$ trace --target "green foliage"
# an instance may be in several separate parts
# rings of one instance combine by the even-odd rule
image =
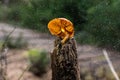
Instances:
[[[9,14],[7,17],[8,20],[11,21],[19,22],[21,19],[21,10],[20,12],[21,6],[12,6],[9,10],[8,14]]]
[[[21,13],[22,11],[21,16],[21,21],[22,25],[28,28],[29,28],[43,32],[46,32],[47,30],[46,25],[47,27],[46,22],[47,24],[49,20],[52,15],[50,9],[48,9],[49,7],[48,8],[49,3],[45,1],[47,1],[48,0],[41,1],[43,0],[30,0],[29,4],[27,4],[21,7]]]
[[[28,51],[29,59],[32,66],[31,65],[30,71],[31,71],[35,74],[40,76],[44,73],[46,72],[47,67],[49,63],[49,60],[47,55],[49,54],[44,50],[43,50],[32,49]]]
[[[119,35],[120,29],[120,18],[119,20],[120,14],[120,1],[118,0],[93,0],[95,1],[89,0],[47,0],[17,0],[19,1],[14,0],[10,0],[10,5],[6,8],[2,6],[0,6],[0,20],[6,20],[13,21],[20,24],[24,27],[43,32],[48,32],[47,25],[48,22],[52,19],[58,17],[64,17],[70,20],[74,23],[75,29],[75,30],[77,33],[76,37],[77,41],[83,44],[96,44],[102,46],[109,46],[114,48],[120,50],[120,39]]]
[[[22,48],[26,48],[28,46],[28,42],[24,39],[23,38],[21,33],[17,38],[10,37],[6,43],[7,47],[14,49],[17,48],[21,49]],[[5,40],[7,36],[4,36],[4,38]]]
[[[4,42],[0,41],[0,50],[1,50],[3,43]]]
[[[2,20],[3,21],[7,20],[8,14],[10,10],[8,10],[10,9],[2,5],[0,5],[0,22]]]
[[[63,1],[55,0],[19,0],[17,3],[15,0],[11,0],[10,3],[9,8],[10,6],[10,11],[8,12],[9,16],[7,16],[7,19],[11,21],[19,22],[21,24],[25,27],[37,30],[43,32],[48,32],[47,25],[47,24],[49,21],[50,20],[57,17],[64,17],[69,19],[76,25],[74,26],[79,26],[80,24],[85,22],[85,20],[84,16],[86,15],[84,10],[80,10],[82,9],[79,3],[81,3],[81,1],[77,0],[67,0]],[[80,30],[80,27],[76,27],[76,30]]]
[[[85,26],[84,30],[89,33],[94,37],[96,43],[99,43],[99,45],[110,46],[116,49],[120,49],[120,26],[119,28],[120,22],[120,17],[119,19],[120,15],[119,16],[120,12],[120,1],[115,2],[117,3],[111,3],[105,2],[93,8],[88,10],[89,13],[88,18],[88,22]]]
[[[75,39],[76,39],[78,43],[83,44],[91,44],[91,45],[95,44],[95,40],[94,36],[89,33],[85,31],[80,31],[82,32],[78,32],[76,36],[75,34]],[[97,44],[97,43],[96,42],[96,44]]]
[[[14,21],[15,23],[19,21],[21,20],[21,14],[20,16],[21,12],[21,8],[23,4],[23,0],[16,0],[18,1],[14,0],[10,0],[8,5],[5,5],[3,2],[4,0],[2,2],[0,5],[0,21],[4,21],[8,22],[9,20],[9,22]],[[19,23],[20,23],[21,22],[19,22]]]

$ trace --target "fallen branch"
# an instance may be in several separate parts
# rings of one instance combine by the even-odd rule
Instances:
[[[28,65],[26,68],[19,77],[18,80],[21,80],[26,71],[28,71],[30,69],[31,65]]]
[[[7,45],[8,39],[9,41],[10,36],[14,31],[16,28],[15,26],[14,29],[9,33],[5,39],[4,43],[3,43],[1,48],[0,51],[0,72],[1,70],[0,74],[1,73],[0,77],[2,77],[0,79],[3,80],[7,80],[7,55],[6,55],[8,51]]]
[[[116,79],[116,80],[120,80],[115,70],[113,64],[112,66],[112,62],[111,62],[107,52],[106,50],[103,50],[103,53],[106,59],[111,70],[113,74]]]

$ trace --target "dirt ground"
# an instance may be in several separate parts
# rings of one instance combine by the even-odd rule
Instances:
[[[22,73],[27,67],[29,64],[28,60],[27,59],[25,54],[27,50],[34,48],[40,49],[44,49],[49,52],[51,52],[53,48],[53,45],[54,37],[48,34],[40,33],[26,29],[19,28],[17,27],[14,32],[13,32],[11,36],[15,38],[21,34],[22,34],[23,38],[27,40],[29,44],[28,48],[22,49],[13,50],[9,49],[7,55],[8,66],[7,69],[7,76],[8,80],[18,80],[19,77]],[[91,67],[100,66],[98,65],[108,66],[108,65],[105,58],[104,59],[103,50],[102,48],[98,48],[94,46],[86,45],[82,45],[78,44],[77,46],[78,56],[78,60],[80,64],[80,67],[85,67],[83,66]],[[49,71],[44,75],[42,77],[38,77],[31,73],[32,72],[26,71],[22,78],[22,80],[51,80],[51,70],[47,70]],[[120,70],[120,57],[119,52],[114,51],[110,50],[107,50],[108,53],[115,68],[115,69]],[[9,25],[4,23],[0,23],[0,41],[6,35],[7,35],[13,30],[15,26]]]

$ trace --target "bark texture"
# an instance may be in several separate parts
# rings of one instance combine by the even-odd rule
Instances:
[[[74,39],[75,38],[68,39],[65,44],[61,44],[61,39],[59,38],[58,37],[55,41],[53,53],[52,51],[51,55],[51,59],[52,75],[52,80],[80,80],[80,75],[78,63],[77,58],[77,54],[76,43]]]

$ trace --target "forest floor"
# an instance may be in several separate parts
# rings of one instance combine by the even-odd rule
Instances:
[[[18,78],[26,68],[27,67],[29,63],[27,58],[26,57],[25,53],[30,49],[36,48],[39,49],[44,49],[48,52],[50,53],[52,51],[53,47],[54,37],[50,35],[43,33],[41,33],[27,29],[25,29],[17,27],[13,33],[12,33],[10,37],[12,37],[11,36],[15,38],[22,34],[23,38],[28,41],[29,46],[27,48],[21,49],[9,49],[7,55],[7,59],[8,63],[7,68],[7,76],[8,80],[18,80]],[[109,68],[106,60],[103,54],[103,49],[95,46],[86,45],[82,45],[78,44],[77,46],[78,56],[78,60],[80,64],[80,69],[85,67],[90,69],[96,69],[98,67],[103,66],[107,68]],[[119,52],[108,49],[107,50],[107,51],[115,69],[117,70],[118,74],[120,74],[120,54]],[[41,77],[38,77],[31,73],[32,72],[26,71],[22,78],[22,80],[51,80],[51,71],[49,68],[48,72]],[[7,35],[13,30],[15,26],[9,25],[10,24],[0,23],[0,41],[6,35]]]

